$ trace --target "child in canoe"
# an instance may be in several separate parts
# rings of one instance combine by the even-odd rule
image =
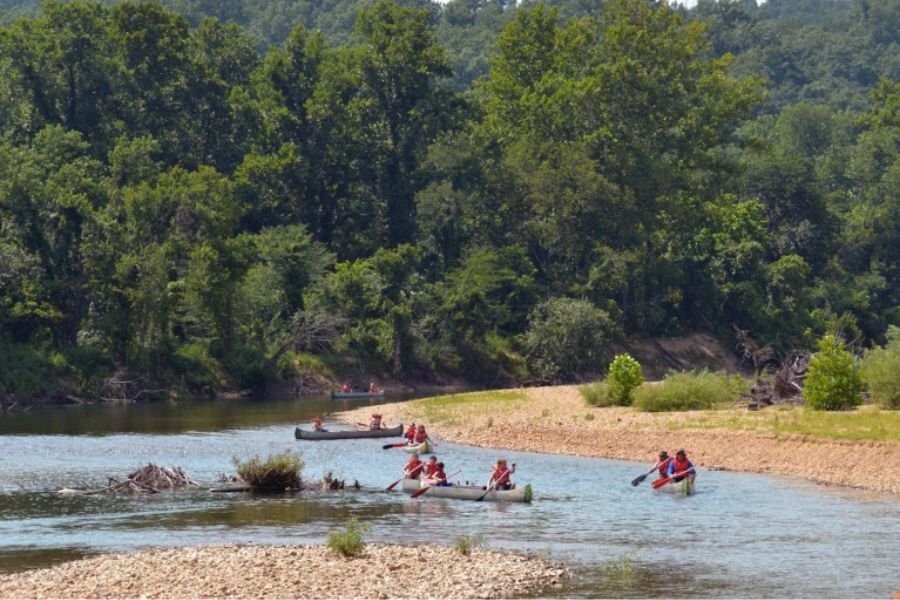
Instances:
[[[323,432],[328,431],[324,427],[322,418],[320,415],[316,415],[312,420],[313,431],[318,432]]]
[[[379,413],[372,413],[371,418],[369,424],[369,430],[378,430],[382,429],[382,415]]]
[[[444,462],[436,462],[434,472],[431,476],[424,479],[423,484],[426,485],[433,485],[438,487],[451,486],[453,485],[447,481],[447,476],[444,469]]]
[[[428,460],[428,461],[424,463],[424,472],[425,478],[430,478],[434,476],[438,469],[438,464],[436,455],[431,455]]]
[[[418,453],[412,453],[403,469],[404,478],[411,479],[418,479],[420,474],[425,467],[425,463],[420,460]]]
[[[515,463],[508,467],[506,458],[500,458],[493,467],[491,476],[487,484],[484,489],[486,490],[494,486],[498,490],[509,490],[515,488],[515,484],[511,482],[510,475],[515,472],[516,468]]]
[[[677,452],[674,460],[670,462],[668,467],[667,476],[672,477],[674,482],[679,482],[686,477],[693,479],[696,474],[693,463],[688,459],[684,450],[680,448]]]
[[[428,435],[423,424],[419,424],[415,433],[414,442],[417,444],[425,443],[424,442],[429,439]]]

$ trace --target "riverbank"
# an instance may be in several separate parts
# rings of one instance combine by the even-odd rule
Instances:
[[[869,407],[854,413],[807,414],[802,408],[775,407],[752,413],[744,409],[663,413],[642,413],[626,407],[597,408],[586,405],[576,386],[553,386],[456,395],[366,407],[337,415],[342,420],[352,423],[364,420],[371,411],[382,412],[386,424],[424,422],[433,435],[450,441],[482,447],[641,461],[651,464],[659,450],[685,448],[693,461],[703,468],[796,476],[820,483],[900,494],[900,442],[895,441],[900,414],[895,411],[879,413]]]
[[[272,546],[250,545],[230,545],[151,549],[127,554],[108,554],[64,563],[53,567],[0,576],[0,598],[183,598],[216,597],[239,598],[386,598],[403,597],[426,598],[500,598],[533,593],[553,586],[565,576],[566,570],[537,556],[475,548],[467,557],[450,548],[438,546],[398,546],[369,544],[360,558],[340,558],[320,545]]]

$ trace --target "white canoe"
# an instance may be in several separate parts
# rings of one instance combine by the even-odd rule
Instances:
[[[425,454],[432,454],[431,450],[431,446],[430,442],[426,438],[426,441],[420,444],[412,444],[414,445],[407,444],[401,448],[406,452],[412,454],[412,453]]]
[[[695,476],[689,476],[678,482],[671,480],[666,484],[658,488],[654,491],[688,496],[695,493]]]
[[[382,390],[377,392],[359,391],[353,392],[331,391],[331,400],[340,399],[360,399],[381,398],[385,398],[385,391]]]
[[[484,501],[501,502],[521,502],[530,503],[533,495],[531,485],[527,485],[510,490],[492,490],[485,495],[485,490],[480,486],[462,486],[458,485],[446,486],[434,486],[419,497],[434,497],[471,500],[476,500],[484,495]],[[412,493],[420,489],[421,485],[420,480],[407,479],[403,480],[403,492]]]

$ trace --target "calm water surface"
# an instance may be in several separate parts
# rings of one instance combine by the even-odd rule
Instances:
[[[449,544],[460,535],[481,535],[490,547],[544,551],[574,566],[575,577],[553,595],[579,596],[840,597],[888,597],[900,587],[900,503],[892,496],[826,488],[791,479],[700,471],[696,496],[684,498],[650,492],[648,482],[634,489],[628,482],[645,468],[638,463],[522,453],[505,453],[519,465],[517,481],[533,483],[536,501],[530,506],[429,499],[413,500],[403,494],[380,491],[397,478],[406,455],[398,450],[381,450],[384,440],[294,442],[293,427],[316,413],[360,404],[308,399],[81,407],[0,415],[0,570],[15,571],[97,552],[153,546],[235,542],[276,543],[322,542],[326,534],[354,515],[372,525],[372,540],[392,542],[435,542]],[[301,449],[307,478],[317,478],[327,471],[367,486],[364,491],[272,497],[191,492],[145,496],[61,496],[51,492],[61,487],[103,486],[108,476],[121,477],[146,462],[183,467],[192,478],[211,485],[219,473],[234,471],[229,459],[284,450]],[[441,442],[438,449],[450,472],[464,470],[459,479],[485,480],[496,452]]]

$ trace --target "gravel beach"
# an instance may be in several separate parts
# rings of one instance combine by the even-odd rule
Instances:
[[[369,544],[361,557],[349,559],[336,556],[322,546],[301,545],[293,546],[229,545],[152,549],[126,554],[108,554],[64,563],[53,567],[0,576],[0,599],[46,598],[462,598],[501,598],[531,593],[555,585],[566,575],[565,569],[535,556],[476,548],[466,557],[450,548],[435,546],[398,546]]]
[[[703,468],[797,476],[816,482],[900,494],[900,444],[893,442],[859,441],[703,427],[691,427],[703,416],[702,412],[646,413],[623,407],[597,408],[586,405],[576,385],[527,388],[509,391],[511,399],[429,405],[428,399],[366,407],[336,415],[341,421],[352,423],[366,420],[370,412],[382,412],[386,424],[424,422],[431,434],[449,441],[491,448],[642,461],[652,464],[658,451],[685,448],[694,463]]]

